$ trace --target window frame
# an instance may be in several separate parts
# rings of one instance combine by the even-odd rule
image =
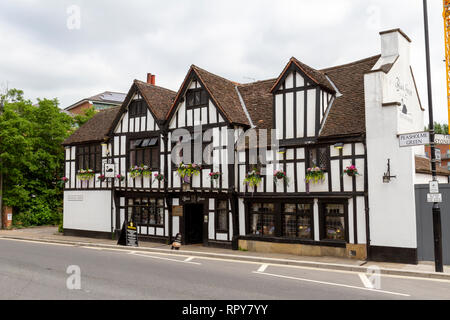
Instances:
[[[195,89],[191,89],[187,90],[185,95],[186,105],[186,109],[188,110],[206,107],[210,106],[209,105],[209,100],[210,98],[208,93],[205,89],[201,88],[197,88]],[[194,97],[193,104],[190,104],[189,101],[191,95],[195,96]],[[197,93],[199,96],[199,102],[196,102],[196,97]],[[205,100],[202,100],[202,94],[203,96]]]
[[[91,143],[87,144],[84,144],[76,146],[75,159],[75,168],[76,172],[82,169],[86,170],[90,169],[94,170],[94,173],[102,173],[103,169],[103,152],[102,147],[100,143]],[[85,168],[84,165],[86,163],[86,156],[88,163],[88,168]],[[94,161],[95,162],[91,163],[91,158],[92,154],[94,157]],[[80,157],[82,157],[81,163],[84,164],[80,167]],[[93,153],[91,147],[96,148]],[[88,148],[88,152],[85,152],[85,148]]]
[[[318,146],[306,148],[306,152],[305,159],[307,166],[306,164],[306,169],[311,168],[313,168],[314,165],[320,168],[325,172],[330,172],[330,165],[331,167],[330,160],[331,162],[330,146],[326,145],[327,146]],[[314,159],[316,163],[320,163],[319,162],[320,155],[319,150],[323,150],[325,151],[326,161],[325,167],[322,167],[318,165],[313,163],[313,159],[311,159],[311,152],[315,150],[315,159]]]
[[[128,107],[128,115],[130,119],[145,117],[147,114],[147,105],[144,99],[142,97],[131,101]],[[136,105],[139,103],[139,106]]]
[[[314,201],[303,201],[299,202],[287,202],[281,204],[281,232],[282,238],[289,239],[310,241],[314,241],[315,237],[315,230],[314,207]],[[305,238],[299,237],[299,232],[298,228],[299,218],[307,216],[310,220],[310,226],[311,230],[309,238]],[[285,220],[284,220],[286,216],[295,216],[296,226],[296,237],[291,237],[286,235]],[[298,206],[300,205],[309,205],[310,207],[309,214],[300,214]],[[285,212],[285,205],[295,205],[296,209],[296,213],[289,213]]]
[[[147,165],[151,171],[159,171],[161,166],[161,162],[160,137],[158,136],[147,136],[145,137],[131,137],[127,139],[127,167],[130,168],[136,165],[136,166]],[[147,140],[151,140],[153,139],[157,139],[156,144],[152,146],[148,147],[140,147],[132,149],[132,142],[139,140],[143,141]],[[145,163],[145,150],[149,150],[149,164]],[[142,162],[137,161],[137,152],[142,150]],[[154,165],[153,160],[153,150],[156,150],[157,165]],[[135,163],[132,163],[132,152],[134,155]]]
[[[165,228],[165,207],[164,198],[160,197],[148,197],[140,196],[138,197],[125,197],[125,213],[127,221],[129,221],[129,210],[131,207],[132,213],[132,218],[134,223],[138,226],[142,227]],[[154,200],[154,208],[155,210],[153,214],[150,214],[150,210],[147,214],[147,223],[143,224],[142,221],[142,208],[151,208],[150,204],[152,204],[151,200]],[[162,209],[162,218],[160,224],[156,223],[159,209]],[[136,215],[137,209],[140,209],[139,216],[139,221],[136,220]],[[155,223],[151,224],[150,221],[151,221],[150,216],[153,215],[155,219]],[[147,200],[146,205],[143,204],[143,199]],[[140,200],[140,204],[135,204],[138,199]],[[132,205],[130,205],[130,200],[134,201]],[[162,205],[159,205],[159,203],[162,199]]]
[[[349,230],[348,207],[348,199],[344,200],[337,199],[333,200],[328,200],[324,199],[319,201],[319,231],[320,241],[323,242],[345,243],[349,243]],[[342,205],[344,208],[344,213],[337,215],[328,215],[332,216],[344,217],[344,228],[345,238],[344,240],[328,239],[326,233],[326,227],[325,223],[327,215],[326,214],[326,205]]]
[[[257,201],[253,202],[248,202],[247,206],[248,210],[248,214],[247,216],[248,220],[247,227],[248,225],[247,232],[247,236],[250,236],[264,238],[272,238],[277,237],[277,230],[278,232],[277,223],[277,215],[279,215],[278,209],[279,207],[277,202],[269,201]],[[261,230],[261,234],[257,234],[251,233],[251,225],[252,219],[254,215],[259,215],[260,221],[263,221],[264,216],[273,216],[274,226],[274,235],[264,235],[264,224]],[[253,211],[254,204],[258,204],[261,206],[269,204],[273,204],[274,208],[274,212],[257,212]]]
[[[217,199],[216,197],[215,202],[214,216],[215,224],[215,232],[218,233],[224,233],[228,234],[230,229],[230,225],[229,212],[230,210],[229,205],[229,201],[226,199]],[[219,228],[219,214],[218,216],[219,208],[219,202],[225,202],[226,204],[226,208],[224,209],[219,209],[221,210],[225,210],[226,212],[226,229],[223,229]]]

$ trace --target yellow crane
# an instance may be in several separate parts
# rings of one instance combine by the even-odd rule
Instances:
[[[443,13],[444,23],[445,45],[446,68],[447,86],[447,91],[448,106],[449,124],[450,127],[450,0],[443,0]]]

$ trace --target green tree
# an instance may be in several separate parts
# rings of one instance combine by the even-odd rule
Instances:
[[[63,176],[64,150],[61,144],[73,130],[74,120],[69,116],[59,111],[57,99],[51,100],[46,99],[38,100],[38,105],[33,105],[30,100],[25,100],[21,90],[12,89],[6,94],[0,97],[5,102],[4,111],[0,118],[0,170],[4,176],[4,205],[14,207],[14,223],[26,226],[58,223],[62,217],[62,187],[59,179]]]
[[[441,124],[437,122],[435,122],[434,125],[435,129],[435,133],[437,134],[441,134],[448,135],[449,133],[449,128],[448,124]],[[429,131],[429,126],[426,126],[425,129],[425,131]]]
[[[75,125],[78,127],[80,127],[92,118],[96,113],[94,107],[92,107],[85,110],[84,110],[83,114],[76,115],[74,118]]]

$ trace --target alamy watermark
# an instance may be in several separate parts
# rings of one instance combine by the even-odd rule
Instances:
[[[81,268],[76,265],[72,265],[67,267],[66,272],[69,276],[66,281],[66,286],[68,290],[81,290]]]
[[[67,15],[68,15],[66,23],[66,25],[69,30],[77,30],[81,29],[81,9],[79,6],[75,5],[70,5],[66,10]]]

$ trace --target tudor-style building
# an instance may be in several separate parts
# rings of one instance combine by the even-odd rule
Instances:
[[[119,231],[124,221],[132,219],[137,223],[139,238],[167,242],[181,232],[184,244],[195,244],[261,251],[271,251],[307,255],[329,255],[389,261],[417,262],[417,236],[415,228],[414,184],[425,181],[423,159],[415,157],[426,154],[422,148],[399,149],[397,134],[415,132],[423,130],[423,113],[409,61],[410,40],[400,29],[381,32],[382,53],[356,62],[321,70],[314,69],[292,57],[277,78],[246,84],[233,82],[195,66],[190,68],[178,92],[135,80],[121,107],[99,113],[65,141],[67,182],[64,194],[64,234],[108,236]],[[193,143],[202,138],[203,143],[185,163],[202,165],[198,175],[193,175],[189,181],[183,180],[177,171],[184,150],[173,152],[182,143]],[[272,143],[257,142],[263,148],[265,161],[252,162],[252,148],[244,138],[249,129],[268,130]],[[245,183],[246,175],[255,168],[264,174],[260,184],[253,189]],[[126,179],[100,180],[106,163],[114,163],[117,173]],[[324,178],[318,183],[305,183],[309,168],[322,168]],[[144,165],[153,175],[133,177],[129,168]],[[76,174],[83,169],[94,169],[95,178],[82,182]],[[388,162],[397,175],[389,183],[384,183]],[[276,169],[286,172],[287,180],[278,180],[273,176]],[[359,175],[346,175],[343,170],[352,165],[358,169]],[[213,182],[209,175],[213,172],[220,172],[219,180]],[[211,161],[197,157],[207,149]],[[191,134],[189,140],[179,135],[180,131]],[[162,174],[166,179],[159,181],[154,174]]]

